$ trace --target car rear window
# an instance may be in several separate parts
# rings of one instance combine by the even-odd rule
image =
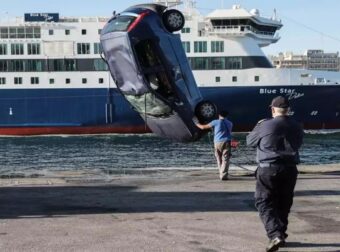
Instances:
[[[127,31],[129,27],[133,22],[136,18],[137,17],[131,16],[117,16],[117,17],[111,20],[108,24],[103,30],[102,34],[104,34],[117,31]]]

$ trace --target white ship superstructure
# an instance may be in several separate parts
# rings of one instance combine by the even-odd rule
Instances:
[[[2,87],[6,89],[11,88],[18,89],[26,87],[33,88],[84,88],[99,87],[108,84],[108,75],[106,71],[106,67],[99,55],[100,51],[99,34],[107,19],[99,17],[88,17],[76,18],[69,17],[65,18],[61,18],[56,21],[30,21],[30,19],[18,18],[12,21],[1,24],[0,35],[0,65],[1,77],[6,79]],[[36,16],[48,16],[49,14],[33,13],[27,15]]]

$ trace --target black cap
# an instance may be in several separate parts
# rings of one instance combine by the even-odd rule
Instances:
[[[271,103],[270,107],[283,108],[288,108],[290,106],[289,103],[288,98],[286,97],[280,96],[278,96],[274,98]]]

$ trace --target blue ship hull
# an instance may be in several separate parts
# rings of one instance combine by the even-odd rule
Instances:
[[[138,133],[149,132],[139,114],[135,112],[116,89],[94,89],[6,89],[0,91],[0,135],[27,135],[50,134],[85,134],[108,133]],[[230,111],[230,118],[234,123],[236,131],[248,131],[252,129],[258,120],[270,117],[270,110],[268,106],[272,98],[278,95],[285,95],[289,97],[292,107],[293,117],[304,125],[304,129],[340,129],[340,86],[329,85],[317,86],[280,86],[258,87],[201,87],[200,91],[205,99],[212,101],[220,108]]]

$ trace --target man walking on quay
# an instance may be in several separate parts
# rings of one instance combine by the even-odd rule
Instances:
[[[285,240],[288,236],[286,232],[288,224],[288,216],[293,203],[294,189],[296,183],[298,171],[296,166],[299,162],[299,158],[298,149],[301,147],[303,138],[303,130],[300,125],[288,116],[289,108],[289,102],[287,98],[282,96],[278,96],[273,99],[271,105],[272,118],[259,121],[251,133],[247,137],[247,146],[257,147],[257,157],[258,167],[256,175],[255,205],[259,212],[260,217],[264,225],[267,235],[270,240],[266,250],[268,252],[276,251],[281,247],[285,245]]]
[[[227,180],[228,178],[229,163],[231,155],[231,134],[233,125],[232,122],[227,119],[228,113],[227,111],[220,111],[218,119],[212,121],[208,124],[203,125],[198,123],[196,124],[201,130],[214,128],[214,143],[215,155],[217,162],[218,167],[221,180]]]

